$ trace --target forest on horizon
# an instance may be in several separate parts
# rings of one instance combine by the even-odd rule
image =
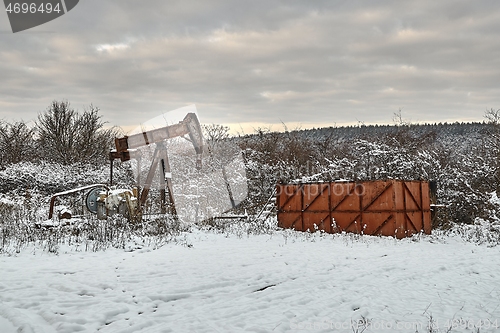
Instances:
[[[477,218],[497,222],[500,212],[497,194],[500,194],[500,110],[486,110],[484,122],[470,123],[411,124],[402,120],[401,113],[395,115],[395,125],[364,125],[345,127],[334,127],[276,132],[260,128],[250,135],[230,136],[228,127],[215,124],[203,126],[207,145],[222,145],[226,143],[237,145],[243,152],[248,181],[249,195],[240,208],[255,212],[267,201],[277,182],[307,181],[400,179],[409,180],[435,180],[438,185],[438,202],[447,206],[434,228],[446,228],[453,224],[474,224]],[[117,128],[106,129],[98,109],[92,105],[82,112],[73,109],[68,102],[54,101],[46,111],[40,115],[32,128],[22,121],[13,123],[0,121],[0,199],[11,200],[34,200],[33,206],[47,200],[53,193],[93,183],[109,181],[109,151],[120,132]],[[125,165],[117,168],[117,183],[123,185],[133,182],[130,171]]]

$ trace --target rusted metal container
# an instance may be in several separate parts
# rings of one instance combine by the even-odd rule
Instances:
[[[422,231],[427,234],[431,234],[431,218],[429,182],[421,181],[385,180],[381,181],[347,182],[322,182],[316,183],[282,184],[277,185],[277,209],[278,225],[283,228],[290,228],[301,231],[310,231],[323,230],[328,233],[351,232],[360,234],[392,236],[399,238],[403,238]]]

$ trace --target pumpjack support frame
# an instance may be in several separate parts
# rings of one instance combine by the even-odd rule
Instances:
[[[150,190],[156,170],[161,166],[160,173],[160,188],[161,210],[161,214],[169,213],[177,217],[174,198],[171,172],[167,148],[164,141],[177,137],[183,137],[192,143],[196,153],[196,167],[199,171],[202,167],[203,137],[201,127],[198,119],[195,113],[188,113],[182,121],[176,124],[157,129],[115,139],[116,150],[110,152],[110,187],[113,183],[113,161],[118,158],[123,162],[131,159],[131,152],[137,148],[143,147],[155,143],[156,147],[151,164],[144,185],[140,194],[139,203],[140,201],[139,209],[141,210],[146,202],[148,194]],[[167,194],[169,203],[167,204]]]

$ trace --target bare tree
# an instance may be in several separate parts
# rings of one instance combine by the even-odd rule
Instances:
[[[492,108],[490,109],[485,111],[484,117],[487,121],[489,123],[495,125],[500,125],[500,109],[495,110]]]
[[[28,127],[23,121],[19,121],[12,124],[5,123],[0,125],[0,165],[4,166],[8,164],[14,164],[23,161],[33,159],[36,155],[34,136],[34,130]]]
[[[403,118],[402,113],[402,108],[399,108],[399,109],[397,112],[393,113],[393,117],[392,119],[395,125],[398,126],[408,126],[412,123],[408,120]]]
[[[215,167],[219,168],[223,166],[232,161],[235,155],[239,153],[239,148],[234,144],[229,141],[230,137],[229,132],[229,127],[223,125],[217,124],[212,124],[208,125],[202,125],[205,141],[206,147],[208,151],[208,155],[210,158],[210,163]]]
[[[41,158],[57,161],[63,164],[69,164],[78,162],[93,163],[101,163],[107,160],[108,154],[111,147],[116,130],[114,128],[108,129],[103,128],[105,124],[98,113],[100,110],[92,105],[81,114],[71,108],[69,102],[65,101],[61,102],[53,101],[50,107],[43,113],[39,115],[36,125],[40,150],[45,155]]]
[[[218,144],[219,144],[226,139],[229,138],[229,130],[230,128],[226,126],[218,124],[212,124],[208,125],[202,125],[204,137],[206,141],[206,143],[209,147],[209,149],[214,147]]]

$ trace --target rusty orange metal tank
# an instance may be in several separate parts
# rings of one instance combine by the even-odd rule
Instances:
[[[301,183],[297,184],[277,184],[277,214],[279,227],[290,228],[300,231],[310,231],[323,230],[328,233],[351,232],[360,234],[392,236],[400,239],[422,231],[427,234],[431,234],[431,216],[429,182],[422,181],[385,180],[387,181],[335,182]]]

